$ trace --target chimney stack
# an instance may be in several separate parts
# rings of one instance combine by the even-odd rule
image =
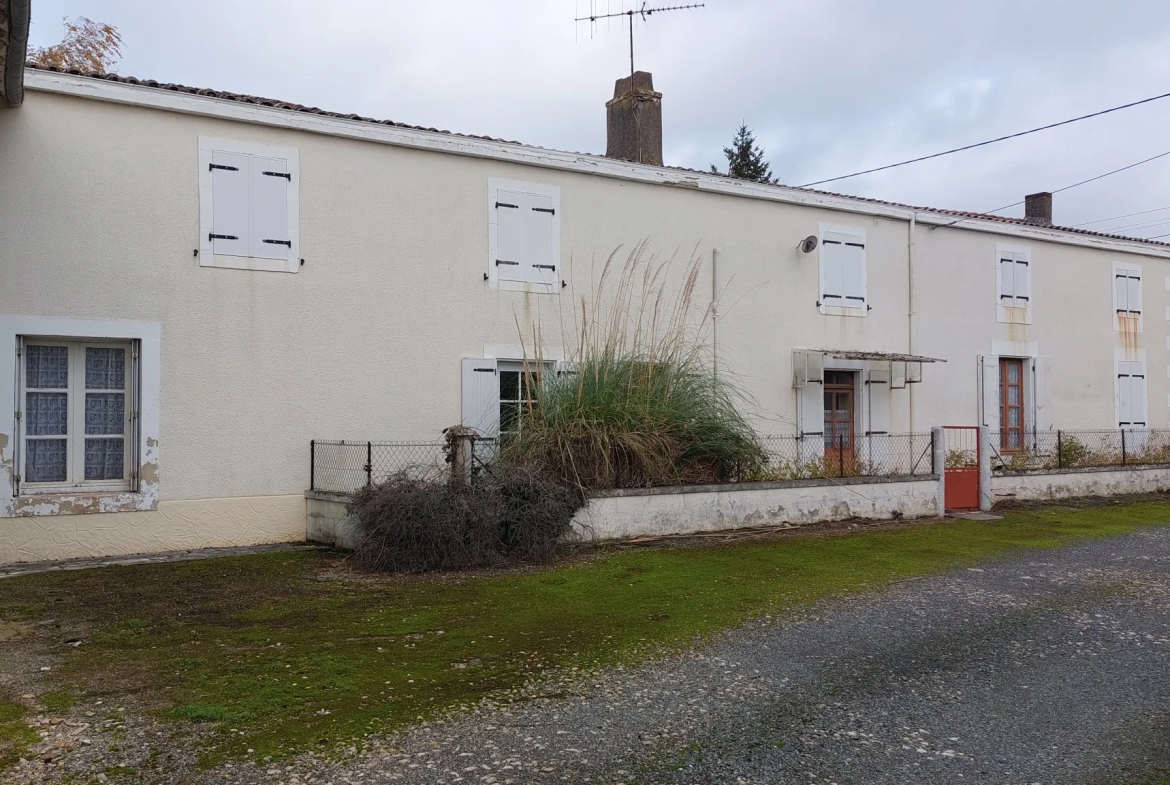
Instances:
[[[614,98],[607,103],[607,146],[606,157],[659,166],[663,166],[662,153],[662,136],[661,93],[654,92],[651,73],[638,71],[629,76],[616,80]]]
[[[1040,226],[1052,226],[1052,192],[1041,192],[1027,195],[1025,199],[1025,222]]]

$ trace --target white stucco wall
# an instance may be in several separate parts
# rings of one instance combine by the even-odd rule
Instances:
[[[1159,466],[1147,468],[1058,470],[1021,474],[994,475],[991,480],[992,496],[994,502],[1014,500],[1025,501],[1054,500],[1070,498],[1099,496],[1104,497],[1170,491],[1170,467]]]
[[[909,329],[909,214],[874,216],[463,155],[455,155],[193,114],[115,104],[31,89],[21,110],[0,113],[0,315],[143,321],[162,327],[158,503],[299,495],[307,484],[309,439],[431,440],[460,418],[460,358],[483,356],[486,346],[528,344],[535,326],[552,351],[563,345],[563,333],[613,248],[648,239],[651,250],[684,262],[694,249],[705,260],[699,297],[710,297],[710,251],[718,248],[719,360],[725,372],[737,374],[750,398],[751,416],[764,433],[795,433],[796,396],[791,384],[791,349],[817,347],[918,352],[950,361],[925,368],[923,384],[892,392],[890,431],[925,430],[936,424],[975,424],[975,358],[1010,340],[1052,358],[1055,423],[1065,427],[1110,427],[1113,423],[1113,358],[1121,337],[1111,328],[1111,268],[1120,252],[1029,239],[1034,265],[1034,324],[1013,327],[995,322],[995,234],[919,225],[916,232],[914,340]],[[201,267],[192,252],[199,246],[199,135],[297,149],[299,162],[300,269],[292,274]],[[553,296],[493,289],[483,280],[488,239],[487,189],[490,177],[555,185],[561,193],[561,258],[567,287]],[[867,239],[869,313],[863,318],[822,315],[818,308],[818,254],[800,254],[796,245],[824,222],[863,228]],[[1154,249],[1139,259],[1145,279],[1145,332],[1151,423],[1167,426],[1166,321],[1162,317],[1167,260]],[[12,553],[14,524],[0,521],[0,543]]]

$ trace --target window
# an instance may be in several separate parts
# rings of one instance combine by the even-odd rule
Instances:
[[[130,490],[135,477],[133,426],[136,420],[135,381],[138,351],[135,343],[58,341],[50,339],[22,338],[18,350],[20,381],[17,416],[21,424],[18,479],[22,492],[66,491],[81,488]]]
[[[297,150],[234,141],[199,137],[200,192],[200,265],[255,270],[295,272],[299,269],[298,214],[299,172]]]
[[[999,374],[1000,384],[1000,397],[1001,449],[1005,451],[1017,451],[1024,448],[1027,423],[1025,403],[1025,383],[1024,360],[1019,358],[1001,358]]]
[[[542,372],[552,372],[553,363],[489,358],[468,358],[463,360],[462,423],[488,437],[505,436],[519,433],[522,413],[525,408],[532,405]]]
[[[840,315],[865,315],[867,308],[866,238],[864,229],[821,224],[821,280],[820,305],[822,313],[836,313]]]
[[[1143,428],[1147,426],[1146,403],[1146,384],[1144,362],[1117,360],[1116,364],[1117,370],[1117,419],[1120,428]]]
[[[1113,275],[1114,329],[1124,332],[1138,332],[1141,327],[1142,305],[1142,273],[1139,265],[1113,263]]]
[[[489,182],[489,284],[497,288],[552,293],[560,292],[560,206],[559,187],[503,180],[493,178]]]
[[[996,287],[997,322],[1031,324],[1032,300],[1031,269],[1030,250],[1025,247],[999,245],[997,248]]]
[[[512,361],[502,361],[498,363],[499,393],[500,404],[499,415],[499,434],[501,438],[518,435],[521,429],[521,420],[524,410],[532,406],[535,399],[535,392],[540,382],[539,365],[530,362],[526,367],[525,363]]]

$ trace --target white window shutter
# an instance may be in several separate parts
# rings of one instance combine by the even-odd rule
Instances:
[[[1140,276],[1136,270],[1130,271],[1127,280],[1127,298],[1128,310],[1134,314],[1139,314],[1142,310],[1142,304],[1141,281]]]
[[[490,358],[465,358],[462,362],[462,424],[472,428],[483,435],[493,437],[499,432],[500,396],[497,360]]]
[[[886,370],[870,370],[868,376],[869,420],[867,435],[879,435],[888,434],[890,427],[890,372]]]
[[[865,303],[866,288],[865,271],[865,250],[864,243],[858,238],[854,238],[844,244],[843,265],[842,275],[844,287],[845,305],[849,307],[863,307]]]
[[[1014,268],[1014,289],[1015,305],[1019,307],[1026,307],[1030,299],[1030,264],[1028,260],[1018,253]]]
[[[1146,381],[1144,375],[1131,377],[1132,405],[1134,421],[1134,426],[1147,427],[1146,398]]]
[[[557,284],[556,256],[554,247],[554,229],[555,213],[554,200],[550,196],[531,194],[526,194],[524,209],[525,237],[524,270],[528,281],[552,285]]]
[[[247,155],[213,151],[210,165],[212,189],[212,224],[210,237],[213,254],[248,257],[250,249],[250,214],[252,157]]]
[[[497,233],[496,258],[494,262],[498,279],[502,280],[517,281],[527,281],[525,251],[525,195],[517,192],[498,190],[495,205]]]
[[[252,157],[252,189],[250,255],[259,258],[288,260],[291,252],[291,242],[288,224],[288,193],[291,181],[287,162],[282,159],[259,157]]]
[[[981,394],[981,424],[988,427],[994,431],[1000,429],[1000,400],[999,357],[995,355],[981,355],[979,359]]]
[[[1034,377],[1035,427],[1037,431],[1054,430],[1055,424],[1051,399],[1051,357],[1039,357],[1034,359]]]
[[[813,383],[810,378],[809,384],[797,390],[801,441],[799,447],[801,461],[811,461],[820,458],[824,453],[824,392],[822,383]]]
[[[1118,421],[1120,427],[1132,426],[1132,397],[1129,374],[1125,372],[1124,363],[1120,363],[1117,384],[1118,406]]]
[[[844,304],[845,283],[844,279],[845,271],[845,252],[844,239],[840,237],[827,235],[822,245],[823,249],[823,268],[824,288],[822,298],[825,305],[838,307]]]
[[[1004,253],[1000,255],[999,270],[1000,304],[1007,306],[1014,306],[1015,286],[1015,264],[1014,255],[1010,253]]]

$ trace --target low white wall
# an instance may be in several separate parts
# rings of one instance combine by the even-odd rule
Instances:
[[[938,515],[939,478],[932,476],[907,478],[848,478],[841,480],[803,480],[782,482],[624,490],[596,493],[573,520],[574,536],[584,539],[611,540],[649,536],[729,530],[764,525],[796,525],[853,518],[878,519],[929,517]],[[352,549],[357,543],[357,526],[347,510],[347,495],[307,491],[306,539]]]
[[[853,518],[878,519],[929,517],[938,515],[938,477],[927,476],[910,478],[849,478],[842,480],[814,480],[615,491],[598,494],[574,518],[574,528],[579,536],[599,540],[629,539],[639,537],[727,530],[764,525],[796,525]]]
[[[1170,490],[1170,465],[1145,468],[1121,468],[1105,467],[994,475],[991,480],[992,501],[1021,500],[1049,500],[1091,496],[1109,496],[1158,492]]]

